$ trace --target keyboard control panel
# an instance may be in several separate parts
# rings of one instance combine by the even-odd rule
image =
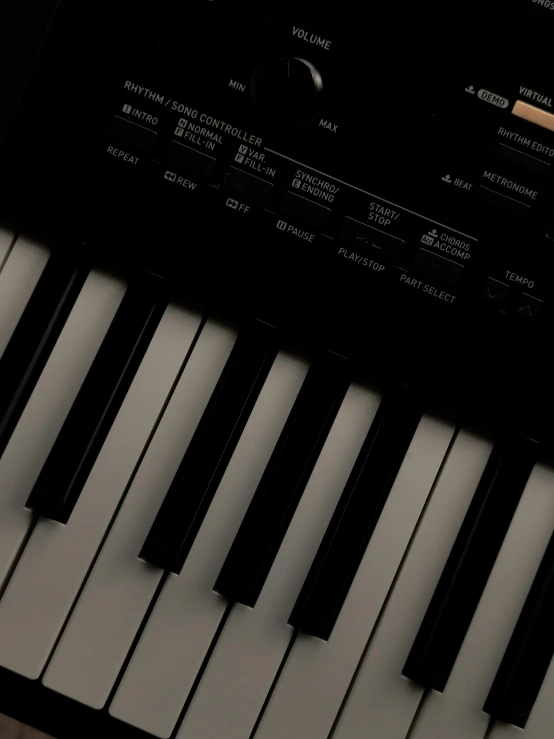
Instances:
[[[193,0],[189,3],[108,1],[63,5],[29,91],[9,147],[2,147],[2,210],[57,236],[60,231],[89,244],[111,263],[135,264],[171,280],[184,297],[240,315],[246,312],[309,338],[323,337],[326,345],[347,356],[367,354],[367,330],[394,372],[409,357],[429,358],[416,378],[433,388],[436,362],[465,378],[469,357],[476,385],[488,374],[489,388],[537,385],[550,377],[547,343],[553,314],[554,240],[554,99],[549,51],[554,18],[548,4],[522,0],[513,4],[468,2],[457,12],[439,2],[381,4],[372,8],[371,24],[358,3],[347,0],[338,12],[309,0],[301,2]],[[439,373],[439,383],[457,393],[448,371]],[[473,396],[472,379],[463,380],[464,391]]]

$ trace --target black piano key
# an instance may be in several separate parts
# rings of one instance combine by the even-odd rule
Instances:
[[[495,445],[464,520],[403,670],[405,676],[429,688],[443,691],[491,571],[534,464],[536,456],[536,442],[524,438]]]
[[[166,302],[161,293],[162,279],[149,275],[144,275],[132,282],[126,293],[88,373],[26,503],[27,507],[44,516],[66,523],[144,355],[165,308]]]
[[[289,417],[215,584],[214,589],[232,601],[237,601],[249,606],[254,606],[306,485],[349,385],[349,367],[345,359],[328,353],[323,359],[315,363],[310,369]]]
[[[81,290],[89,271],[88,265],[77,265],[82,252],[78,249],[71,255],[59,251],[51,255],[11,338],[0,360],[0,454],[5,448],[67,319]]]
[[[141,550],[140,557],[151,564],[176,573],[180,572],[194,540],[269,372],[278,351],[278,331],[267,324],[258,321],[240,332],[236,343],[149,533]]]
[[[548,545],[507,648],[483,709],[494,718],[524,728],[540,690],[554,653],[554,535]]]
[[[326,641],[329,637],[391,489],[422,414],[421,405],[411,389],[403,387],[392,396],[383,401],[372,424],[293,610],[288,623],[296,628]]]

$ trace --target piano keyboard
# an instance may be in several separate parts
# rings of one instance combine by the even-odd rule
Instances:
[[[554,540],[554,473],[542,462],[533,439],[489,437],[440,417],[409,387],[370,388],[345,359],[331,353],[301,355],[290,348],[274,328],[258,321],[234,326],[173,303],[156,276],[113,276],[94,266],[60,261],[41,245],[3,229],[0,244],[0,666],[112,718],[114,738],[125,725],[155,737],[181,739],[404,739],[547,739],[554,724],[553,692]]]

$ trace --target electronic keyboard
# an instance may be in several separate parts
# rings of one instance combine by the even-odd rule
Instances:
[[[452,4],[405,2],[360,6],[265,0],[116,1],[10,0],[0,12],[3,28],[0,139],[0,711],[60,739],[284,739],[547,739],[553,734],[554,500],[553,442],[554,96],[550,66],[554,4],[548,0]]]

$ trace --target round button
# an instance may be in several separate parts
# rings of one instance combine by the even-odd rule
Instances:
[[[260,65],[253,74],[251,84],[253,102],[257,107],[269,120],[284,125],[299,125],[307,122],[317,115],[322,105],[323,81],[321,75],[311,62],[298,57],[286,57]]]

